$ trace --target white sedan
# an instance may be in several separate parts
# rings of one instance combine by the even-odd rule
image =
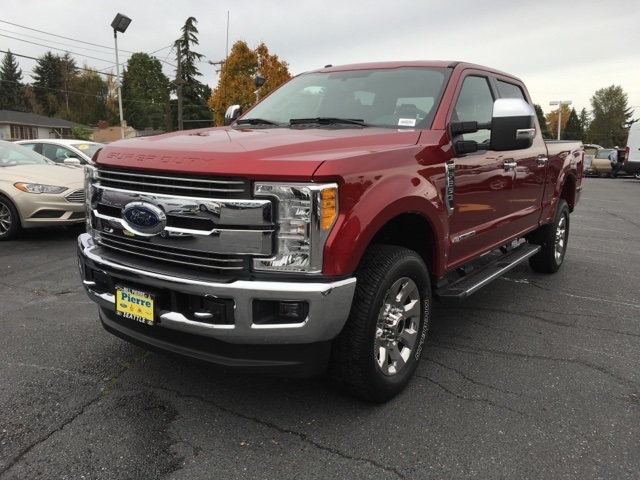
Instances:
[[[40,154],[57,163],[84,165],[90,163],[94,154],[106,144],[80,140],[58,139],[34,139],[30,140],[22,140],[14,142],[31,149]]]

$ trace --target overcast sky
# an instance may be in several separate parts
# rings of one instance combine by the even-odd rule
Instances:
[[[197,19],[199,46],[193,48],[207,59],[199,64],[203,82],[213,87],[217,82],[216,68],[208,63],[225,59],[227,44],[227,20],[229,16],[228,49],[239,39],[253,48],[263,41],[272,54],[287,62],[291,73],[296,74],[326,65],[391,60],[459,60],[490,66],[520,77],[528,87],[532,99],[548,113],[550,100],[571,100],[578,114],[583,107],[591,111],[590,99],[596,90],[613,85],[620,85],[628,95],[628,105],[635,110],[635,118],[640,117],[640,51],[637,33],[640,26],[640,0],[543,0],[519,2],[511,0],[459,0],[455,1],[409,0],[382,1],[376,0],[214,0],[136,0],[86,1],[72,0],[38,1],[32,0],[10,1],[4,0],[0,17],[0,51],[9,49],[16,55],[39,57],[49,50],[55,53],[72,52],[79,66],[85,64],[104,72],[115,71],[113,31],[109,25],[118,12],[133,19],[127,31],[117,36],[121,63],[125,63],[131,52],[154,53],[159,59],[175,66],[175,52],[169,47],[181,34],[181,28],[190,15]],[[25,82],[32,82],[33,60],[17,57]],[[165,63],[165,74],[175,77],[175,68]]]

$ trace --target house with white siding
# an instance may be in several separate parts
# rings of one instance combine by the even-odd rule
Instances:
[[[0,110],[0,139],[5,140],[41,139],[58,138],[72,138],[71,127],[80,125],[70,121],[56,118],[51,118],[33,113],[29,113],[6,110]]]

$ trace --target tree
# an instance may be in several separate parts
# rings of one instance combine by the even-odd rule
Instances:
[[[599,144],[608,147],[618,146],[623,145],[626,141],[629,126],[633,122],[631,109],[627,107],[628,96],[620,86],[614,85],[597,90],[591,98],[592,112],[592,120],[589,126],[588,134],[588,138],[590,142]]]
[[[538,121],[540,125],[541,131],[543,138],[549,138],[549,136],[546,119],[543,111],[540,105],[534,103],[534,107]]]
[[[239,104],[245,110],[254,104],[258,95],[263,97],[276,88],[291,78],[287,63],[279,60],[277,56],[269,54],[267,47],[263,42],[255,50],[251,50],[244,41],[238,41],[233,46],[230,54],[223,64],[217,87],[212,92],[209,104],[214,111],[216,125],[222,125],[224,121],[224,116],[227,106]],[[264,77],[266,81],[256,95],[255,77],[258,75]]]
[[[72,78],[70,83],[69,106],[67,119],[85,125],[95,125],[101,120],[106,119],[107,113],[108,84],[95,70],[90,68],[85,64],[81,74]]]
[[[176,82],[182,85],[183,121],[188,123],[188,128],[196,128],[210,126],[212,122],[212,112],[208,105],[207,100],[210,94],[210,88],[196,79],[202,75],[196,65],[197,61],[202,59],[203,55],[194,51],[192,47],[199,44],[197,36],[198,32],[196,27],[197,21],[194,17],[189,17],[182,28],[182,35],[175,43],[178,53],[178,69]]]
[[[29,104],[25,90],[25,86],[22,82],[22,71],[19,67],[14,55],[8,50],[3,59],[0,69],[0,109],[25,112],[30,110]]]
[[[149,127],[157,129],[166,127],[166,104],[169,93],[169,79],[164,75],[160,61],[156,58],[152,57],[145,53],[134,53],[128,61],[123,75],[122,90],[124,116],[128,124],[137,129],[143,129]]]
[[[546,115],[547,127],[551,138],[557,138],[558,126],[558,118],[560,110],[559,108],[552,111]],[[564,131],[570,114],[570,110],[568,105],[561,105],[562,111],[561,117],[562,125],[561,131]]]
[[[291,79],[291,75],[289,71],[287,62],[279,60],[277,55],[270,55],[268,49],[263,42],[255,50],[258,61],[258,74],[265,79],[265,83],[259,90],[260,98],[265,96],[282,84]]]
[[[44,55],[38,58],[36,66],[34,68],[34,78],[33,89],[37,105],[34,106],[34,110],[47,116],[56,116],[63,110],[68,110],[68,100],[67,89],[76,69],[74,60],[67,54],[63,57],[56,55],[49,51]]]
[[[584,137],[584,131],[582,125],[578,116],[574,108],[572,108],[563,132],[561,132],[561,136],[563,140],[578,140],[582,141]]]

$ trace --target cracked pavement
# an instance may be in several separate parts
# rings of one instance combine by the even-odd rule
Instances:
[[[323,378],[301,380],[234,375],[150,353],[107,334],[99,324],[96,306],[84,295],[76,269],[74,230],[29,231],[18,240],[0,244],[0,478],[112,479],[305,478],[640,478],[640,232],[640,180],[586,179],[582,201],[571,217],[571,232],[565,266],[554,276],[535,274],[524,264],[456,306],[436,304],[426,352],[410,387],[402,395],[381,407],[362,404],[339,391]]]

